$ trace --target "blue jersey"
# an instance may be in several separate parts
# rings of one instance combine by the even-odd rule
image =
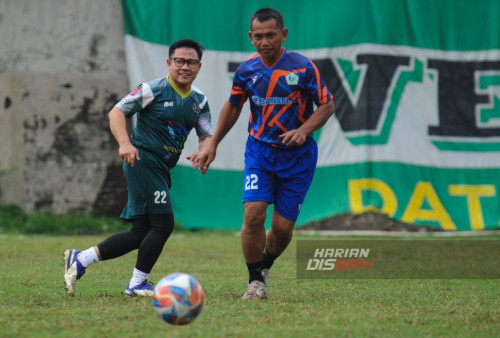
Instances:
[[[241,106],[249,97],[251,113],[248,128],[249,135],[263,142],[272,144],[282,147],[284,146],[278,136],[288,131],[299,128],[314,112],[313,102],[317,106],[322,105],[332,100],[333,96],[329,91],[321,77],[317,68],[311,60],[300,54],[283,49],[283,53],[277,62],[271,67],[266,66],[262,61],[260,55],[255,55],[240,65],[235,74],[229,100],[231,104]]]

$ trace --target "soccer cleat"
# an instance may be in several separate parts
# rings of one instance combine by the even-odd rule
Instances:
[[[85,273],[85,269],[77,258],[77,256],[81,251],[73,249],[69,249],[64,252],[64,261],[65,267],[64,282],[65,288],[69,296],[74,296],[76,281],[82,277]]]
[[[263,282],[257,280],[253,280],[253,281],[249,283],[247,287],[247,291],[242,295],[241,299],[266,299],[268,292],[267,294],[266,284]]]
[[[261,271],[264,281],[265,284],[267,285],[268,278],[270,273],[270,269],[262,269],[262,271]]]
[[[131,288],[130,287],[130,282],[127,286],[125,291],[125,295],[132,297],[140,296],[145,297],[153,297],[154,293],[154,288],[152,283],[149,283],[147,280]]]

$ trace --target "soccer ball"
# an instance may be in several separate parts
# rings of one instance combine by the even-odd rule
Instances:
[[[155,287],[154,291],[153,302],[154,308],[164,321],[176,325],[184,325],[190,323],[198,316],[202,309],[204,300],[204,292],[199,282],[189,274],[176,272],[168,275],[160,280]]]

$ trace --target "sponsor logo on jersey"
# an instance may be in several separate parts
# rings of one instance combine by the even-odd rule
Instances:
[[[282,105],[291,104],[295,101],[291,98],[287,97],[275,97],[263,98],[256,96],[252,96],[252,98],[251,98],[255,105],[259,106],[266,105]]]
[[[255,83],[259,76],[257,75],[251,77],[252,83],[252,84],[256,84]]]
[[[291,72],[285,78],[288,85],[297,85],[299,78],[295,73]]]
[[[181,148],[176,148],[171,146],[165,145],[163,145],[163,148],[167,151],[174,153],[179,154],[181,153],[183,149]]]
[[[199,114],[201,111],[200,107],[195,101],[192,106],[193,110],[196,114]]]
[[[165,101],[164,103],[164,107],[172,107],[174,106],[174,102],[172,101]]]
[[[129,94],[132,96],[133,96],[138,93],[141,89],[142,88],[138,87],[137,88]]]
[[[173,142],[177,147],[178,148],[175,147],[164,145],[163,148],[168,151],[171,151],[176,153],[180,153],[182,150],[190,130],[185,128],[180,127],[175,125],[174,124],[171,120],[167,120],[167,124],[168,122],[167,128]],[[173,149],[178,149],[176,150]]]

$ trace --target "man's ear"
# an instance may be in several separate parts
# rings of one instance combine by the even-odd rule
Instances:
[[[287,40],[288,32],[288,28],[284,28],[282,31],[282,35],[283,37],[282,42],[285,42]]]

